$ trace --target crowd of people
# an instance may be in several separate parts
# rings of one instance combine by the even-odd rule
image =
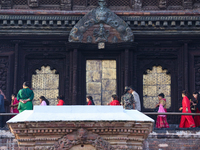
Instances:
[[[18,94],[13,94],[11,95],[11,99],[10,112],[13,113],[19,113],[24,111],[25,110],[31,110],[33,109],[33,105],[32,101],[34,98],[34,93],[32,89],[30,87],[28,82],[24,82],[23,84],[23,88],[19,90]],[[140,111],[141,111],[141,109],[140,98],[138,94],[135,90],[133,86],[126,86],[125,89],[124,93],[121,97],[121,102],[120,104],[119,98],[116,94],[112,95],[111,98],[111,102],[106,104],[109,105],[114,106],[121,105],[126,109],[134,109]],[[188,92],[184,90],[182,93],[182,107],[178,110],[183,112],[181,113],[200,113],[200,96],[199,92],[194,92],[193,95],[194,100],[189,100],[188,96]],[[200,116],[195,116],[194,118],[190,115],[182,115],[179,127],[182,128],[189,128],[200,127]],[[159,103],[155,106],[155,111],[159,113],[166,113],[167,111],[167,105],[166,101],[165,96],[162,92],[158,96]],[[163,114],[157,116],[156,124],[156,128],[169,128],[169,125],[167,121],[167,116]],[[0,89],[0,113],[4,113],[5,111],[4,104],[4,100],[6,100],[6,97],[2,91]],[[50,103],[44,96],[40,96],[39,99],[41,107],[42,106],[46,106],[50,104]],[[64,98],[62,95],[57,97],[57,102],[58,102],[57,106],[60,106],[65,105]],[[93,96],[87,96],[86,99],[87,105],[95,105],[94,101],[92,97]],[[3,127],[3,116],[0,116],[0,127]]]

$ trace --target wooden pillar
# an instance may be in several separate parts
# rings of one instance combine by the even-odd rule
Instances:
[[[185,83],[184,81],[185,85],[185,90],[189,91],[188,90],[188,86],[189,88],[188,81],[188,74],[189,76],[188,71],[189,71],[188,68],[188,43],[184,43],[184,48],[183,46],[184,51],[183,49],[184,53],[184,61],[183,59],[184,63],[184,76],[185,74],[184,79]]]
[[[78,53],[77,49],[74,49],[73,52],[73,90],[72,99],[72,103],[73,105],[77,104],[77,93],[78,95],[77,89],[78,89],[77,85],[78,81],[77,83],[78,78],[77,80],[77,76],[78,70],[77,72],[78,66],[77,64],[78,60],[77,62],[78,58]]]
[[[126,49],[125,52],[125,56],[124,54],[125,58],[125,86],[129,86],[130,82],[129,81],[129,49]]]
[[[19,47],[19,42],[18,41],[14,41],[15,43],[15,51],[14,66],[14,90],[13,88],[14,93],[17,93],[17,87],[18,73],[18,55],[19,49],[18,51]]]

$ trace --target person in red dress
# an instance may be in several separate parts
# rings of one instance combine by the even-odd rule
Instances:
[[[166,99],[164,97],[166,96],[162,93],[161,92],[158,96],[159,102],[156,106],[156,107],[160,107],[159,108],[158,112],[162,113],[166,113],[167,112],[166,105]],[[156,124],[156,128],[169,128],[169,125],[167,121],[167,116],[165,115],[158,115],[157,118]]]
[[[111,97],[112,101],[106,105],[120,105],[120,102],[118,100],[118,96],[116,95],[112,95]]]
[[[95,105],[94,101],[93,100],[92,96],[87,96],[86,101],[87,101],[87,105]]]
[[[182,128],[193,128],[195,127],[195,123],[193,117],[190,115],[182,115],[181,117],[181,121],[179,127]],[[186,90],[185,89],[182,93],[183,100],[182,101],[182,107],[179,108],[179,111],[183,110],[182,111],[182,113],[191,113],[190,105],[190,101],[187,96],[188,94]]]
[[[193,96],[195,100],[196,101],[191,103],[195,106],[196,110],[195,113],[200,113],[200,95],[197,91],[193,93]],[[194,120],[195,124],[196,127],[200,127],[200,116],[194,116]]]
[[[62,96],[58,96],[57,99],[58,103],[57,106],[61,106],[65,104],[63,98],[64,100],[64,96],[60,95]]]

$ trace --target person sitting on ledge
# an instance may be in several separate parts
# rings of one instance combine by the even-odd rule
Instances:
[[[19,102],[18,108],[19,112],[20,113],[24,111],[25,110],[33,110],[33,106],[32,101],[34,97],[34,93],[33,92],[29,87],[29,82],[24,82],[23,85],[23,89],[19,90],[19,91],[17,95],[17,99]]]
[[[112,95],[111,97],[112,101],[106,105],[120,105],[120,102],[118,100],[118,96],[116,95]]]
[[[92,96],[87,96],[86,101],[87,101],[87,105],[95,105],[94,101],[93,100]]]
[[[64,96],[60,95],[62,96],[58,96],[57,99],[58,103],[57,106],[61,106],[65,104],[63,98],[64,100]]]
[[[49,101],[43,96],[42,96],[39,98],[40,102],[40,106],[44,106],[49,105]]]

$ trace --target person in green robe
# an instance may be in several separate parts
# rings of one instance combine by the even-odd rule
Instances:
[[[24,82],[23,85],[23,89],[19,90],[18,94],[17,95],[17,99],[19,102],[18,108],[19,112],[20,113],[24,111],[25,110],[33,110],[33,106],[32,101],[34,97],[34,93],[33,92],[28,86],[28,82]]]

